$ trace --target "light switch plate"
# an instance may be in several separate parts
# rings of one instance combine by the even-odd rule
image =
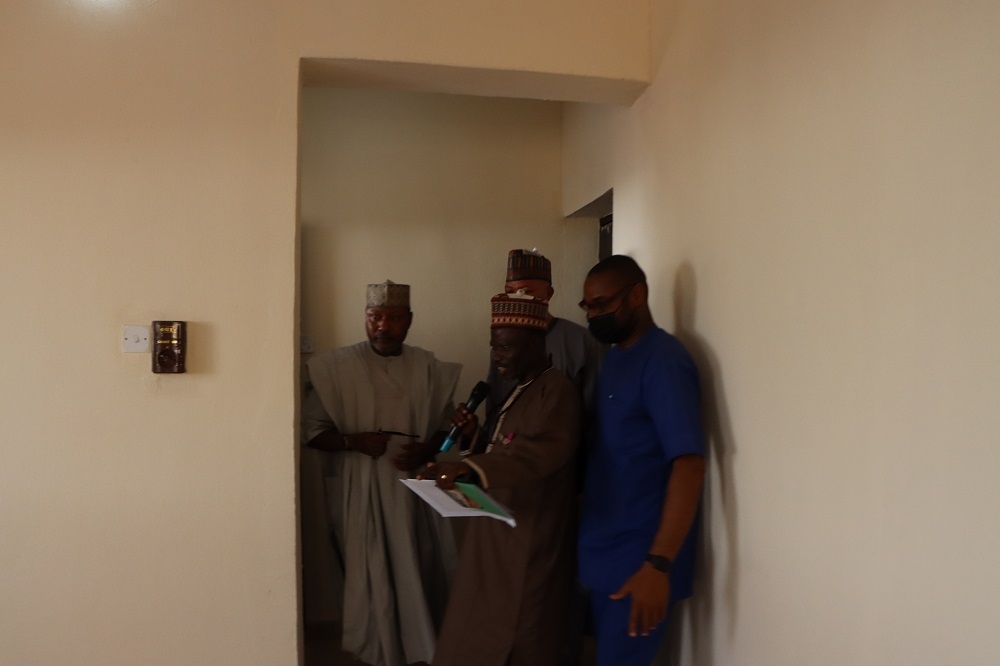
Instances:
[[[150,342],[149,338],[150,334],[148,326],[138,325],[124,325],[122,337],[122,352],[130,352],[148,353],[150,350]]]

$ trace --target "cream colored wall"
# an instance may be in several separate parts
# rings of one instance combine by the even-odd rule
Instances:
[[[708,537],[701,597],[686,614],[685,664],[992,664],[1000,657],[1000,577],[992,559],[998,548],[1000,393],[1000,306],[996,294],[1000,278],[1000,146],[997,129],[1000,6],[993,2],[749,2],[678,2],[654,2],[658,76],[633,108],[567,107],[564,210],[571,211],[614,186],[616,251],[633,254],[649,272],[655,316],[689,342],[704,372],[712,459],[707,507]]]
[[[264,7],[246,12],[242,3],[189,4],[181,11],[166,2],[91,6],[74,3],[5,3],[0,12],[0,189],[0,260],[4,345],[0,398],[0,664],[73,664],[293,663],[296,649],[293,350],[297,60],[285,21]],[[176,318],[190,322],[188,375],[152,375],[149,354],[123,354],[120,347],[121,325]]]
[[[584,274],[597,257],[597,230],[594,221],[564,220],[560,214],[561,172],[561,106],[552,102],[365,90],[306,88],[303,93],[301,144],[302,290],[302,333],[313,338],[316,351],[364,340],[363,311],[366,284],[390,279],[412,285],[412,306],[415,316],[407,342],[433,350],[439,358],[465,364],[459,391],[463,398],[475,383],[486,375],[488,355],[489,298],[503,289],[507,250],[518,247],[536,247],[553,260],[557,270],[552,312],[579,320],[576,305]]]
[[[542,0],[436,0],[432,2],[404,3],[393,0],[346,1],[342,0],[302,0],[301,37],[304,51],[311,57],[373,59],[479,68],[510,72],[518,71],[571,74],[612,79],[648,80],[650,62],[648,16],[649,0]]]
[[[515,4],[506,17],[499,3],[481,3],[486,14],[464,11],[453,2],[421,3],[420,11],[441,33],[415,29],[419,12],[392,2],[200,2],[72,2],[0,3],[0,310],[3,316],[3,371],[0,377],[0,662],[14,664],[290,664],[297,659],[295,484],[296,376],[296,174],[298,67],[300,57],[354,57],[627,78],[646,77],[646,50],[634,33],[645,14],[645,2],[574,4]],[[149,373],[149,356],[120,352],[120,326],[174,317],[191,322],[189,375],[162,378]],[[594,24],[610,27],[612,45],[599,57],[576,38]],[[525,244],[534,239],[525,235],[488,239]],[[530,22],[530,44],[518,31]]]
[[[655,87],[630,110],[571,112],[564,209],[573,210],[614,183],[619,246],[652,266],[655,311],[669,325],[680,300],[681,328],[706,368],[717,447],[710,505],[713,568],[694,634],[698,663],[986,663],[994,661],[997,577],[987,562],[998,542],[988,510],[996,505],[996,331],[997,170],[995,5],[987,2],[781,3],[653,3],[662,45],[646,49],[645,2],[607,3],[477,3],[477,12],[444,0],[407,9],[387,1],[283,3],[74,2],[0,4],[0,304],[4,317],[4,371],[0,380],[0,592],[0,661],[7,663],[293,663],[296,651],[294,487],[296,88],[299,57],[352,57],[638,79],[646,77],[648,53],[664,53]],[[189,376],[153,377],[146,357],[119,352],[120,325],[181,317],[193,322]],[[580,129],[607,139],[606,178],[582,174]],[[167,254],[160,243],[166,227],[187,254]]]

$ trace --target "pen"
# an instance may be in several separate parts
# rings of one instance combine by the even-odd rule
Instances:
[[[419,435],[405,433],[397,431],[389,430],[384,430],[380,428],[377,432],[379,434],[393,435],[411,438],[414,439],[418,439]]]

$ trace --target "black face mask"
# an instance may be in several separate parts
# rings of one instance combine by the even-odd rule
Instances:
[[[593,337],[599,342],[603,344],[615,344],[624,340],[628,332],[627,327],[619,325],[616,319],[617,310],[603,314],[588,319],[588,328]]]

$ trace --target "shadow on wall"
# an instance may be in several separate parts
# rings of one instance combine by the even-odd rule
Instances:
[[[668,640],[671,650],[667,663],[676,664],[680,662],[680,632],[683,625],[689,627],[691,663],[700,666],[712,666],[715,662],[714,647],[720,618],[727,618],[726,632],[731,636],[736,626],[738,567],[738,511],[733,474],[733,459],[735,447],[718,359],[706,341],[696,330],[696,305],[697,285],[693,268],[686,261],[677,270],[674,286],[675,334],[690,352],[699,370],[701,381],[703,420],[707,442],[708,464],[703,495],[701,544],[695,575],[695,595],[681,607],[684,617],[674,624],[677,635]],[[725,608],[716,608],[716,602],[724,604]]]

